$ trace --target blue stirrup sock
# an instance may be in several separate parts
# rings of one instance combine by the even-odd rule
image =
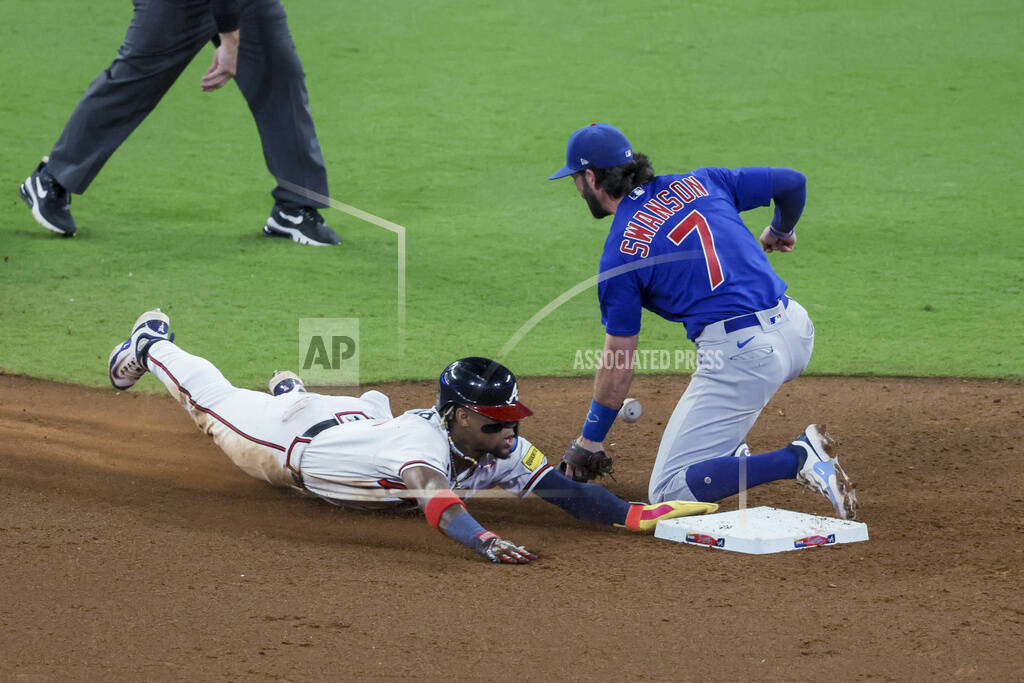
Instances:
[[[686,472],[686,483],[697,501],[706,502],[714,502],[736,494],[740,491],[740,457],[725,456],[697,463],[689,467]],[[746,457],[746,488],[781,479],[792,479],[796,477],[800,454],[792,445],[779,450],[753,455]]]
[[[577,519],[597,522],[608,525],[618,524],[624,525],[631,505],[601,486],[576,482],[566,477],[557,469],[552,468],[543,477],[532,492],[539,497],[562,508]]]

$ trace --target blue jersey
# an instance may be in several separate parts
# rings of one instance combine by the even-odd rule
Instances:
[[[768,167],[734,169],[702,168],[684,174],[659,176],[624,197],[617,208],[601,259],[598,292],[604,326],[608,334],[627,337],[640,332],[642,307],[670,321],[684,322],[690,340],[696,338],[706,325],[735,316],[766,309],[776,304],[786,289],[786,283],[775,274],[759,242],[740,218],[739,212],[771,204],[772,196],[772,173]]]

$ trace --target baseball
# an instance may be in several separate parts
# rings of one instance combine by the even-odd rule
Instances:
[[[619,416],[623,422],[631,423],[636,421],[641,417],[643,410],[641,403],[637,400],[633,398],[626,398],[619,412]]]

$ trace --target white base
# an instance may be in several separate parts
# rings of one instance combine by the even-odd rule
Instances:
[[[831,545],[869,540],[867,524],[763,506],[709,515],[684,517],[658,522],[655,532],[655,537],[673,541],[751,554],[767,554],[823,545]]]

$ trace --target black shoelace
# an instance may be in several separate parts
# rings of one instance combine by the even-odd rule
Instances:
[[[295,211],[303,217],[304,222],[323,223],[325,222],[318,210],[311,207],[300,207]],[[291,210],[281,209],[287,213],[291,213]]]

